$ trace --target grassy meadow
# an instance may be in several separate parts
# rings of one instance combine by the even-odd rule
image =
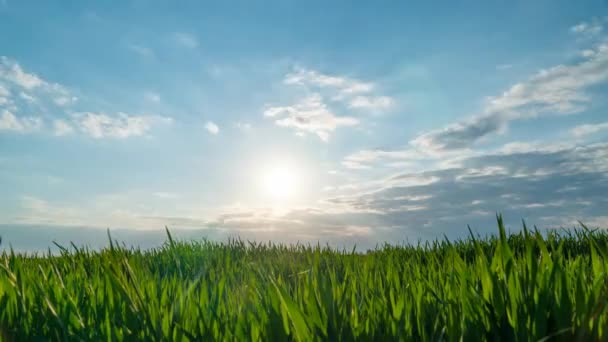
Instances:
[[[161,248],[150,250],[127,249],[109,239],[108,249],[93,251],[75,246],[63,246],[61,255],[27,256],[6,252],[0,255],[0,339],[11,341],[54,340],[117,341],[168,341],[251,340],[260,341],[369,340],[462,341],[485,340],[516,341],[543,340],[587,341],[608,340],[608,235],[605,231],[582,229],[542,234],[533,228],[507,235],[499,216],[496,236],[480,238],[471,233],[469,239],[458,241],[437,240],[431,243],[401,246],[384,245],[366,253],[333,249],[321,246],[260,244],[237,240],[224,243],[203,240],[183,242],[173,240],[168,232],[167,243]]]

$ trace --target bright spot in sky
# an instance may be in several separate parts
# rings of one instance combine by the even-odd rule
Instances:
[[[262,188],[263,192],[274,200],[285,200],[294,197],[298,190],[299,180],[295,169],[286,165],[277,164],[268,166],[262,173]]]

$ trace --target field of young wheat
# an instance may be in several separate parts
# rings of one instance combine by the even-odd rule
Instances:
[[[467,240],[457,241],[438,240],[432,243],[403,246],[384,246],[365,253],[335,250],[328,247],[299,245],[287,246],[234,241],[223,243],[207,241],[187,242],[174,241],[168,233],[167,245],[155,250],[126,249],[113,242],[103,251],[91,251],[75,246],[63,247],[61,255],[27,256],[6,252],[0,255],[0,339],[13,341],[46,340],[124,341],[145,340],[168,341],[231,340],[281,341],[342,340],[503,340],[608,340],[608,233],[586,229],[545,234],[527,228],[518,233],[507,235],[499,217],[496,237],[481,238],[471,234]]]

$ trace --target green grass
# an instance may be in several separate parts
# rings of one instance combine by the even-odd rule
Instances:
[[[73,246],[54,256],[26,256],[5,252],[0,257],[0,339],[26,341],[39,339],[100,341],[165,340],[185,341],[202,340],[390,340],[552,340],[581,341],[608,340],[608,233],[586,229],[541,235],[536,229],[507,236],[499,216],[498,236],[449,242],[445,240],[414,246],[384,246],[367,253],[334,250],[328,247],[271,245],[236,241],[226,243],[173,241],[170,236],[165,247],[147,251],[119,248],[115,242],[103,251],[91,251]]]

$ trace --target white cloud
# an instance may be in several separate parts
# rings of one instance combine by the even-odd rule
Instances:
[[[279,126],[292,128],[295,129],[297,134],[311,133],[316,135],[323,141],[328,141],[331,133],[339,127],[344,126],[352,126],[356,125],[360,122],[353,117],[337,116],[329,110],[319,94],[313,94],[303,99],[299,102],[291,106],[273,107],[267,108],[264,112],[264,116],[271,118],[275,118],[275,124]]]
[[[394,104],[394,100],[390,97],[386,96],[357,96],[351,100],[349,106],[352,108],[368,109],[375,110],[382,110],[390,108]]]
[[[175,199],[179,197],[178,195],[174,193],[164,192],[156,192],[152,195],[161,199]]]
[[[485,109],[485,113],[509,113],[509,117],[514,119],[532,117],[544,112],[554,112],[564,114],[574,113],[583,110],[590,99],[589,95],[583,92],[586,88],[604,82],[608,79],[608,45],[601,44],[594,48],[595,54],[580,63],[572,65],[561,65],[540,71],[528,80],[514,85],[502,95],[490,98]]]
[[[193,35],[189,33],[182,32],[178,32],[174,34],[174,40],[180,45],[184,47],[190,48],[192,49],[198,47],[199,45],[198,39]]]
[[[149,101],[150,102],[159,103],[161,100],[160,95],[154,92],[145,92],[144,95],[145,100]]]
[[[5,56],[0,56],[0,77],[13,83],[25,89],[30,90],[43,85],[47,83],[34,74],[28,73],[23,70],[19,64]]]
[[[39,129],[42,125],[42,120],[37,117],[24,117],[20,118],[16,116],[11,112],[5,109],[0,117],[0,130],[10,130],[24,133],[34,131]]]
[[[148,58],[153,58],[155,55],[153,50],[147,47],[140,45],[131,43],[127,45],[127,48],[131,51],[143,57]]]
[[[76,97],[60,96],[61,97],[57,97],[53,100],[56,105],[61,106],[65,106],[72,103],[76,101],[77,99]]]
[[[218,125],[211,121],[209,121],[205,124],[205,128],[210,134],[215,135],[216,135],[219,133],[220,129],[218,126]]]
[[[49,99],[58,106],[64,106],[75,102],[77,98],[71,95],[68,89],[61,85],[56,83],[47,82],[36,74],[25,71],[16,61],[4,56],[0,56],[0,79],[13,87],[18,89],[18,92],[22,98],[33,103],[36,99],[36,95]]]
[[[19,96],[24,100],[30,103],[33,103],[37,101],[36,98],[29,94],[25,92],[20,92]]]
[[[10,92],[4,85],[0,84],[0,97],[6,97],[10,96]]]
[[[482,139],[493,134],[505,132],[511,121],[528,119],[544,115],[562,115],[578,113],[585,110],[591,100],[591,96],[586,91],[591,87],[608,81],[608,44],[599,44],[592,49],[593,53],[579,63],[570,65],[560,65],[540,71],[526,81],[515,84],[501,95],[489,98],[482,113],[464,121],[452,124],[442,129],[432,131],[422,134],[411,142],[415,146],[427,150],[436,151],[465,148]]]
[[[347,77],[328,75],[314,70],[300,68],[295,71],[286,75],[284,79],[284,83],[290,85],[300,85],[329,90],[332,100],[337,101],[344,101],[348,102],[351,108],[360,108],[367,109],[371,108],[380,109],[385,109],[393,104],[394,100],[388,96],[374,95],[377,86],[373,83]]]
[[[173,119],[159,116],[136,116],[123,113],[119,113],[115,116],[110,116],[104,113],[84,112],[79,112],[72,115],[75,122],[80,131],[95,138],[102,138],[106,137],[117,138],[127,138],[133,136],[140,136],[145,134],[154,124],[163,123],[171,123]]]
[[[608,122],[602,122],[604,123],[592,124],[586,124],[577,126],[571,130],[572,135],[576,137],[583,137],[594,134],[601,131],[608,130]]]
[[[371,92],[374,88],[374,84],[345,77],[333,76],[323,74],[313,70],[303,69],[301,68],[292,73],[287,74],[284,80],[286,84],[310,85],[320,87],[328,87],[338,89],[341,94],[354,94]]]
[[[394,105],[394,101],[391,97],[375,94],[376,85],[370,82],[361,81],[353,78],[323,74],[317,71],[303,68],[298,68],[293,72],[286,74],[283,82],[288,85],[300,85],[305,87],[308,94],[293,105],[269,107],[264,110],[264,117],[277,117],[275,124],[279,126],[294,128],[296,136],[303,136],[308,133],[316,134],[322,141],[328,141],[332,133],[340,126],[355,126],[360,123],[358,119],[348,116],[339,116],[334,113],[334,108],[340,104],[345,108],[369,110],[373,112],[380,112]]]
[[[76,129],[95,138],[109,137],[114,138],[123,138],[144,135],[153,125],[163,123],[170,123],[173,119],[154,115],[139,116],[122,113],[113,116],[98,112],[87,111],[72,113],[66,108],[78,100],[67,88],[59,84],[47,81],[35,74],[24,70],[16,61],[4,56],[0,56],[0,105],[5,108],[0,108],[0,129],[16,131],[24,133],[40,130],[44,126],[58,136],[70,134]],[[24,115],[19,107],[24,101],[28,103],[27,108],[29,112],[38,111],[49,116],[55,115],[57,116],[48,118],[48,128],[43,115],[37,116]],[[19,96],[18,101],[13,101],[12,96]],[[49,108],[53,109],[52,113]]]
[[[4,85],[0,84],[0,105],[5,105],[9,103],[9,98],[11,94],[10,92]]]
[[[570,29],[573,33],[582,35],[591,36],[595,36],[600,34],[603,30],[603,26],[600,20],[596,19],[591,22],[582,22],[574,26]]]
[[[73,131],[73,127],[64,120],[58,119],[53,121],[53,126],[54,134],[57,136],[64,136],[72,133]]]
[[[236,128],[237,128],[242,131],[247,132],[251,130],[253,128],[251,124],[246,122],[240,122],[240,121],[235,123]]]
[[[419,160],[425,157],[415,150],[411,149],[389,151],[378,149],[374,150],[362,150],[354,153],[348,156],[342,161],[342,165],[351,169],[366,169],[371,167],[374,162],[386,163],[388,161],[403,160],[407,161],[412,159]]]

